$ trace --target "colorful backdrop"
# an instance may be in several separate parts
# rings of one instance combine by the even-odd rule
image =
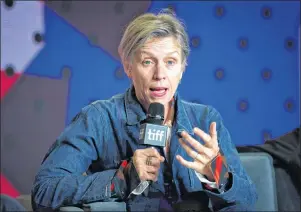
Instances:
[[[136,16],[147,11],[155,12],[168,7],[174,10],[179,18],[184,20],[189,34],[192,51],[188,61],[189,65],[179,88],[181,95],[187,100],[212,105],[221,113],[236,145],[254,145],[263,143],[265,139],[281,135],[300,125],[300,14],[300,3],[296,1],[268,1],[220,2],[140,1],[50,1],[45,4],[41,1],[7,1],[1,1],[1,178],[1,192],[13,196],[30,193],[32,182],[43,157],[51,144],[79,110],[84,106],[97,99],[105,99],[122,92],[130,85],[123,71],[117,52],[117,47],[126,24]]]

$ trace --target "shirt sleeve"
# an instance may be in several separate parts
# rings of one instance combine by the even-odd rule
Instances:
[[[51,147],[45,157],[38,171],[34,181],[32,192],[33,209],[47,208],[56,209],[63,206],[68,206],[104,200],[111,198],[111,182],[115,180],[117,169],[112,169],[87,175],[85,174],[94,160],[95,162],[103,152],[99,152],[103,146],[102,129],[103,121],[99,112],[94,106],[90,105],[84,108],[75,116],[71,122],[63,131],[56,141]]]
[[[97,201],[109,201],[113,198],[115,199],[124,200],[132,190],[135,195],[141,192],[140,187],[144,188],[144,186],[138,186],[140,182],[137,174],[133,166],[131,166],[130,159],[122,161],[119,167],[90,174],[85,174],[94,160],[95,162],[105,154],[104,145],[105,123],[106,123],[99,110],[92,105],[83,108],[63,131],[56,141],[51,147],[43,160],[34,180],[32,192],[32,205],[34,210],[45,208],[57,209],[63,206],[74,206]]]
[[[149,185],[149,181],[141,181],[136,170],[132,160],[130,160],[128,164],[125,160],[122,166],[121,166],[116,174],[117,177],[112,181],[111,191],[113,192],[113,197],[118,197],[123,196],[122,192],[126,193],[127,196],[124,198],[129,198],[133,195],[140,195],[144,192],[145,192]]]
[[[219,160],[214,162],[220,164],[224,161],[227,167],[226,175],[228,175],[224,189],[218,192],[207,189],[205,191],[209,197],[212,203],[213,209],[217,211],[233,210],[238,211],[249,210],[253,210],[258,197],[257,194],[255,185],[247,173],[242,164],[239,155],[228,131],[224,124],[221,116],[217,110],[210,106],[208,109],[207,122],[208,130],[211,123],[216,121],[217,127],[218,141],[220,149],[222,156],[217,158]],[[212,168],[213,171],[218,169]]]

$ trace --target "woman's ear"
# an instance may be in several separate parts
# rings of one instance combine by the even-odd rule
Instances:
[[[132,77],[131,70],[131,66],[128,60],[129,59],[124,58],[124,56],[122,52],[120,47],[119,46],[118,51],[119,55],[122,62],[123,67],[124,71],[129,78],[131,79]]]
[[[126,60],[124,60],[122,61],[124,70],[127,76],[131,79],[132,77],[132,72],[130,63]]]

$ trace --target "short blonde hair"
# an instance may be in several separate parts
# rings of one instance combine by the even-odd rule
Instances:
[[[187,66],[187,59],[190,52],[189,41],[187,33],[186,33],[184,24],[169,10],[163,10],[157,14],[151,13],[146,13],[135,18],[127,27],[124,33],[120,43],[118,49],[119,54],[122,60],[131,60],[136,51],[140,48],[149,40],[153,38],[168,37],[172,36],[176,38],[182,50],[182,62]]]

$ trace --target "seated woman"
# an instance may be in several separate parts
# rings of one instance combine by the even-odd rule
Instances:
[[[185,101],[179,94],[177,89],[186,68],[189,51],[189,43],[188,36],[182,23],[173,14],[167,13],[154,14],[148,13],[138,17],[131,22],[125,31],[119,47],[119,51],[125,72],[132,82],[131,86],[123,93],[106,100],[98,100],[83,108],[59,137],[47,154],[36,176],[32,191],[33,209],[55,209],[70,205],[84,205],[95,202],[105,202],[115,208],[116,204],[123,202],[126,206],[123,211],[171,211],[176,210],[207,211],[211,202],[214,211],[225,210],[238,211],[253,210],[257,197],[256,189],[241,163],[239,156],[221,116],[217,110],[209,105],[197,104]],[[162,148],[142,144],[140,135],[145,133],[140,128],[149,115],[148,110],[152,104],[163,105],[162,116],[150,116],[159,119],[160,123],[169,129]],[[155,130],[147,130],[149,140],[156,140],[162,131]],[[88,175],[82,175],[88,170]],[[193,90],[190,92],[203,92]]]

